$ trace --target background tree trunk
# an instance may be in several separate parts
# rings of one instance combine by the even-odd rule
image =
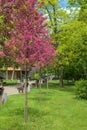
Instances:
[[[59,86],[62,87],[64,86],[63,79],[63,69],[61,68],[59,68]]]
[[[20,80],[22,83],[22,69],[20,69]]]
[[[13,64],[13,68],[11,80],[13,80],[14,79],[15,69],[14,65]]]
[[[8,78],[8,69],[6,67],[6,81]]]
[[[48,75],[46,81],[46,83],[47,93],[48,95]]]

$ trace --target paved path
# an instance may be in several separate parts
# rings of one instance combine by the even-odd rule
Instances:
[[[9,86],[5,87],[4,88],[4,93],[6,93],[8,95],[19,94],[17,88],[15,86],[7,87]]]
[[[4,86],[4,93],[6,93],[8,95],[19,94],[17,88],[16,87],[18,86]],[[29,84],[35,83],[35,81],[30,81]]]

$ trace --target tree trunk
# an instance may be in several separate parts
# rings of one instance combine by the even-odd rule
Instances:
[[[39,84],[40,80],[38,79],[36,79],[36,87],[39,88]]]
[[[40,80],[39,78],[39,84],[40,96],[40,103],[42,99],[42,98],[41,85],[41,68],[40,68],[39,72],[39,76]]]
[[[25,98],[24,105],[25,103],[24,110],[24,120],[26,124],[28,121],[28,95],[27,90],[28,86],[28,82],[27,69],[27,65],[26,63],[25,76]]]
[[[47,78],[47,95],[48,93],[48,76]]]
[[[59,71],[59,86],[62,87],[64,86],[63,81],[63,69],[60,68]]]
[[[8,78],[8,69],[6,69],[6,81]]]
[[[22,69],[20,67],[20,80],[22,83]]]
[[[15,70],[14,66],[13,64],[13,68],[11,80],[15,79],[14,78],[14,76]]]
[[[41,86],[41,78],[39,81],[39,85],[40,95],[40,99],[39,97],[40,103],[42,101],[42,97]]]
[[[46,81],[46,83],[47,93],[48,95],[48,75]]]

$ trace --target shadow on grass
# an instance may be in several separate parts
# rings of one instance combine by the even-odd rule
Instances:
[[[47,97],[44,97],[44,95],[41,95],[41,97],[40,96],[38,97],[33,97],[29,98],[29,100],[38,101],[39,103],[40,99],[40,97],[42,101],[47,101],[51,99]]]
[[[33,118],[34,117],[44,116],[50,113],[48,112],[46,112],[36,108],[30,107],[28,109],[29,116],[30,114],[31,118],[33,114]],[[24,108],[16,108],[14,109],[10,109],[8,112],[8,116],[14,116],[12,117],[17,116],[22,116],[23,118],[24,114]]]
[[[58,86],[60,85],[56,83],[49,83],[49,89],[57,90],[61,91],[74,92],[75,90],[74,85],[65,85],[62,87]]]
[[[40,92],[38,92],[36,97],[28,97],[28,99],[36,102],[37,100],[37,102],[42,101],[43,103],[47,101],[50,101],[52,99],[50,97],[54,96],[54,92],[48,91],[50,90],[46,91],[46,89],[42,89],[40,94]]]

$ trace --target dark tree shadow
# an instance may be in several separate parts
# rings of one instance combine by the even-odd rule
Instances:
[[[60,87],[57,83],[49,83],[49,89],[57,90],[61,91],[72,92],[72,93],[75,92],[75,87],[72,85],[64,85],[64,87]]]
[[[43,101],[47,101],[50,100],[50,97],[44,97],[45,95],[45,94],[41,96],[41,100]],[[38,101],[38,103],[40,99],[40,95],[39,97],[30,97],[29,100]]]
[[[30,107],[28,107],[28,112],[31,117],[32,117],[32,115],[35,117],[42,116],[44,116],[50,113],[48,112],[47,112],[40,110],[36,108]],[[24,114],[24,108],[16,108],[14,109],[10,109],[8,113],[8,116],[15,116],[13,115],[18,116],[22,116],[23,118]]]

